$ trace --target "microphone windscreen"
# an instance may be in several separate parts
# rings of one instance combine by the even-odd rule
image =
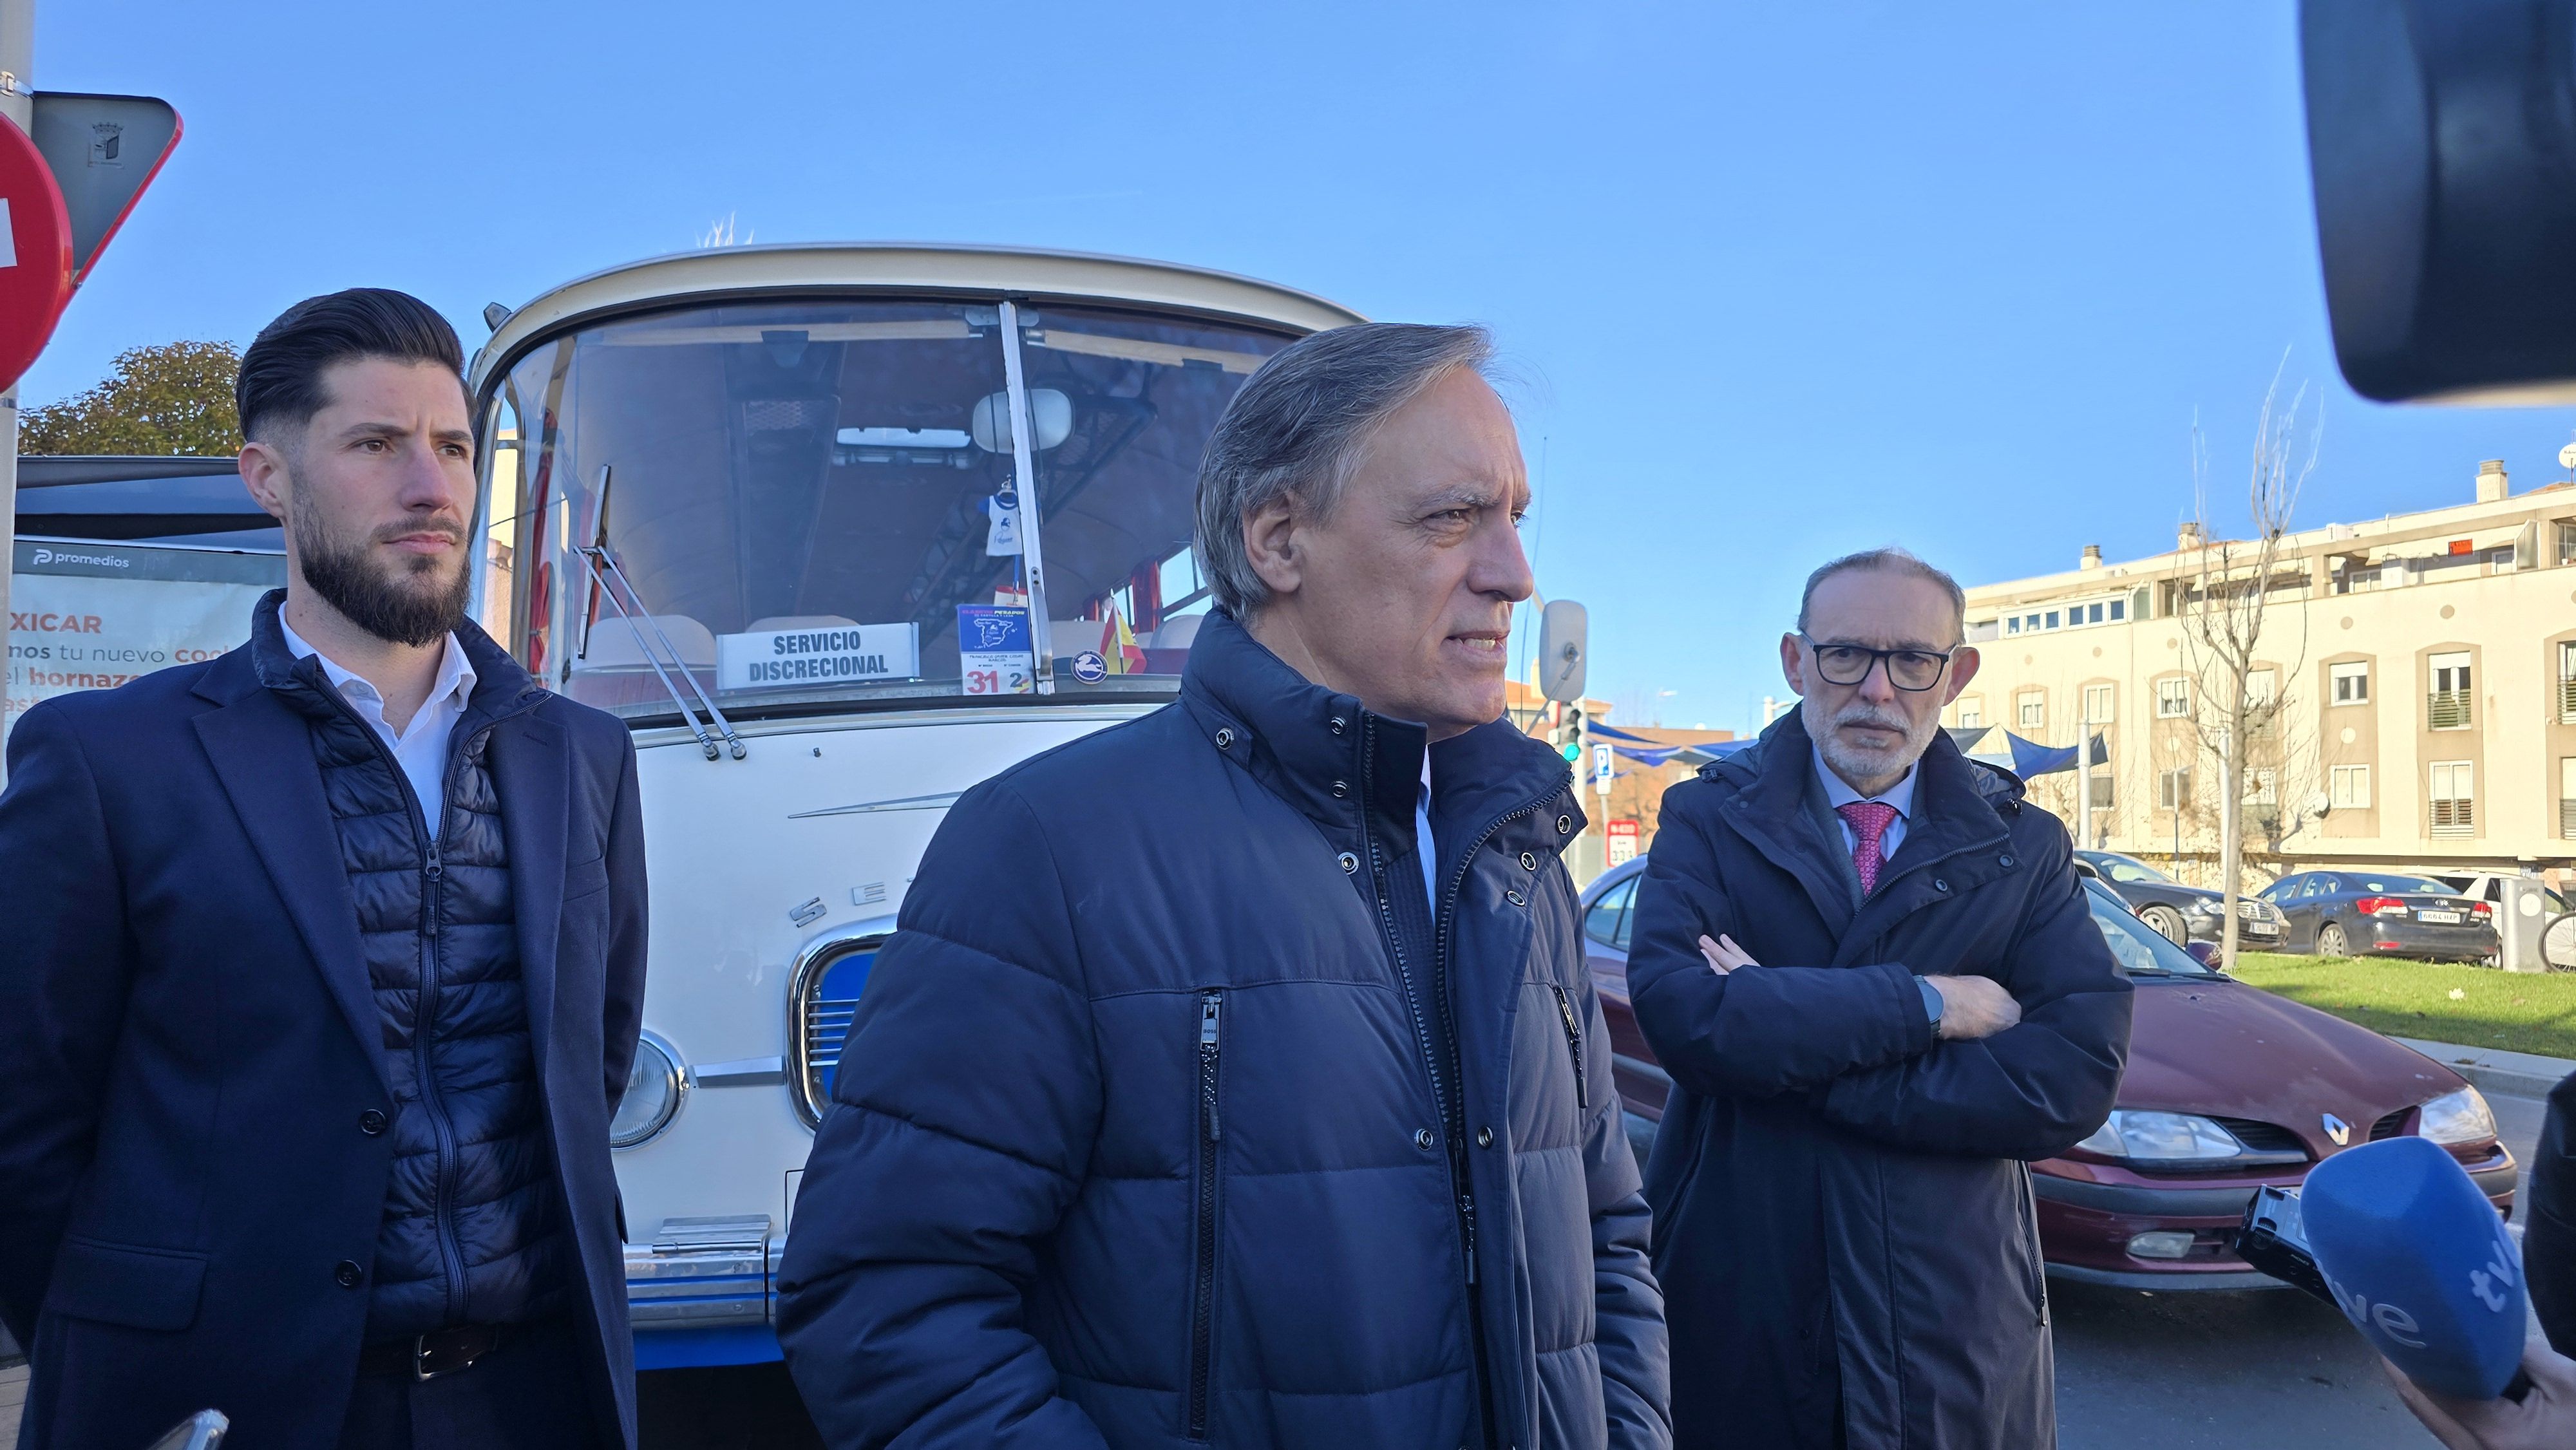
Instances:
[[[2333,1154],[2309,1172],[2300,1193],[2300,1211],[2315,1260],[2342,1311],[2382,1354],[2421,1387],[2455,1397],[2483,1400],[2500,1396],[2519,1368],[2526,1334],[2526,1294],[2520,1257],[2497,1212],[2450,1154],[2425,1138],[2405,1135]]]

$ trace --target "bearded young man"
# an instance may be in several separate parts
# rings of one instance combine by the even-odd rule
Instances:
[[[644,961],[644,874],[633,748],[618,720],[548,693],[466,618],[474,448],[455,332],[427,305],[398,292],[362,288],[303,301],[263,330],[244,356],[237,393],[246,486],[285,527],[290,582],[256,606],[248,643],[218,659],[35,705],[13,731],[0,829],[10,924],[0,935],[0,1312],[33,1361],[22,1445],[138,1447],[198,1408],[221,1409],[241,1443],[301,1447],[602,1447],[634,1442],[631,1359],[608,1123],[637,1044]]]
[[[2063,825],[2025,802],[2019,780],[1968,761],[1939,728],[1940,711],[1977,672],[1953,579],[1899,549],[1835,559],[1811,575],[1781,663],[1802,704],[1756,743],[1667,792],[1638,907],[1628,974],[1636,1020],[1674,1085],[1647,1171],[1656,1273],[1668,1296],[1677,1447],[2027,1449],[2054,1444],[2052,1350],[2027,1160],[2056,1155],[2099,1127],[2113,1105],[2128,1046],[2131,990],[2089,913]]]

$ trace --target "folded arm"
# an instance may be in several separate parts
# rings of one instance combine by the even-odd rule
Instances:
[[[0,937],[0,1316],[21,1344],[33,1344],[34,1326],[77,1186],[92,1157],[103,1089],[124,1011],[133,963],[123,924],[122,894],[96,783],[84,750],[60,711],[40,705],[21,718],[8,744],[8,787],[0,796],[0,882],[7,882],[10,910]]]
[[[1668,810],[1638,892],[1628,972],[1634,1016],[1659,1062],[1680,1085],[1696,1093],[1761,1097],[1815,1089],[1843,1075],[1911,1058],[1933,1045],[1931,1025],[1912,972],[1895,963],[1835,968],[1775,964],[1721,975],[1702,956],[1699,939],[1742,934],[1740,907],[1726,886],[1705,827],[1692,813]]]
[[[2060,830],[2055,847],[2031,864],[2044,875],[2031,894],[2032,914],[1994,975],[2022,1005],[2021,1022],[1988,1038],[1943,1042],[1917,1058],[1839,1077],[1818,1095],[1818,1110],[1828,1121],[1871,1138],[1911,1150],[2027,1160],[2055,1156],[2099,1127],[2113,1106],[2127,1053],[2132,989],[2113,959],[2071,867],[2071,848]]]

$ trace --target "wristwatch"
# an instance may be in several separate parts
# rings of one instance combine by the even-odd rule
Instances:
[[[1915,980],[1922,995],[1928,1019],[1937,1037],[1944,1010],[1944,999],[1939,989],[1923,977],[1917,976]]]

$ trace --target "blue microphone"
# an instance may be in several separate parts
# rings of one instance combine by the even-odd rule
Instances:
[[[2308,1245],[2338,1307],[2375,1348],[2418,1385],[2441,1394],[2473,1400],[2496,1399],[2516,1382],[2526,1337],[2526,1292],[2520,1256],[2496,1211],[2452,1156],[2428,1139],[2405,1135],[2332,1155],[2309,1172],[2298,1198]]]

